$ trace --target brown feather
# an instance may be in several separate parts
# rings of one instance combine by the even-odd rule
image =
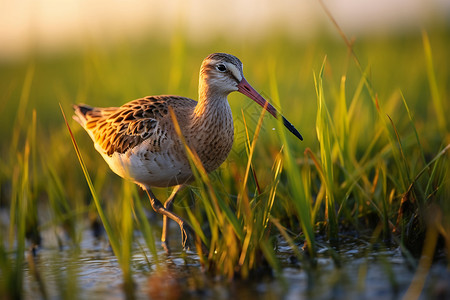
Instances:
[[[161,126],[160,122],[170,118],[168,107],[170,105],[179,106],[180,99],[185,105],[194,107],[197,102],[188,98],[173,96],[150,96],[132,101],[125,104],[120,107],[98,108],[93,108],[86,106],[77,106],[79,112],[85,120],[85,128],[90,131],[97,143],[109,157],[115,153],[124,153],[130,149],[134,148],[145,140],[149,140],[150,151],[155,152],[160,151],[161,142],[167,137],[167,134]]]

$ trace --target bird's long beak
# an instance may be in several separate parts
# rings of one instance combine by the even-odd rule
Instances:
[[[287,129],[291,132],[298,138],[301,140],[303,140],[302,136],[294,126],[282,115],[267,101],[247,82],[245,78],[243,78],[238,85],[238,91],[243,94],[247,96],[264,108],[277,119],[281,117],[283,123]]]

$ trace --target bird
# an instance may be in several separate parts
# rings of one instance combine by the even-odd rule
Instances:
[[[178,192],[194,179],[184,143],[197,154],[206,172],[211,172],[218,168],[226,159],[233,145],[234,135],[233,116],[227,97],[230,93],[238,91],[256,102],[276,118],[281,119],[285,127],[299,139],[304,140],[296,128],[251,86],[244,77],[242,62],[234,55],[223,53],[213,53],[206,57],[202,62],[199,74],[198,101],[184,97],[171,95],[149,96],[131,101],[119,107],[93,107],[85,104],[73,105],[74,113],[73,119],[79,123],[91,137],[95,148],[101,155],[114,173],[137,184],[147,193],[153,210],[163,216],[163,224],[161,241],[164,248],[168,249],[168,219],[175,221],[180,227],[183,250],[187,248],[189,237],[193,232],[188,223],[172,211],[173,202]],[[171,194],[163,204],[155,196],[151,189],[155,187],[173,187]],[[182,137],[176,131],[176,124],[178,124]]]

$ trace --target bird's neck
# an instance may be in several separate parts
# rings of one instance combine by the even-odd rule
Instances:
[[[199,100],[193,112],[191,121],[192,127],[199,128],[204,127],[214,130],[220,130],[226,127],[233,127],[231,109],[227,100],[227,93],[221,92],[207,84],[206,80],[200,80],[199,89]]]
[[[190,129],[191,141],[191,145],[195,150],[207,171],[209,172],[217,168],[225,160],[229,153],[233,143],[234,135],[233,118],[226,94],[215,93],[209,89],[200,89],[199,96],[199,100],[193,112]]]
[[[222,113],[227,114],[231,112],[227,99],[227,93],[218,92],[217,89],[211,88],[205,80],[201,77],[199,84],[199,99],[193,113],[193,119],[203,119],[216,116],[216,117]]]

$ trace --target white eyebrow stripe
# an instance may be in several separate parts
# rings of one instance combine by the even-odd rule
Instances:
[[[240,70],[234,65],[229,63],[225,63],[227,67],[235,78],[240,82],[242,80],[242,76]]]

